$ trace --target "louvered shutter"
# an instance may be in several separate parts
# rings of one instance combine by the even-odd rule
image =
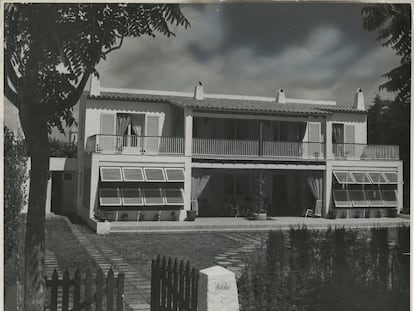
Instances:
[[[144,178],[143,172],[141,167],[123,167],[122,169],[124,181],[133,182],[137,182],[146,180]]]
[[[116,188],[111,188],[113,189],[107,188],[109,189],[100,189],[99,193],[100,205],[103,206],[121,206],[121,199],[119,195],[119,190]]]
[[[166,168],[164,169],[167,180],[167,181],[172,182],[180,182],[184,181],[184,170],[181,168]]]
[[[356,156],[355,151],[356,151],[355,140],[355,126],[350,124],[345,124],[344,129],[344,138],[345,146],[344,150],[345,152],[345,156],[350,157],[354,157]]]
[[[115,115],[113,114],[101,114],[100,134],[101,134],[98,138],[98,148],[102,151],[115,151],[115,146],[116,140],[114,135],[116,134],[115,131]]]
[[[106,182],[122,182],[123,180],[120,167],[101,167],[100,169],[101,181]]]
[[[320,128],[320,123],[316,123],[310,122],[308,124],[308,130],[309,150],[309,155],[312,157],[320,157],[322,154],[322,150],[320,142],[321,129]]]
[[[159,116],[147,116],[146,129],[146,138],[145,151],[151,153],[157,153],[159,149],[159,140],[160,142],[159,133]]]
[[[184,204],[183,192],[182,189],[165,189],[164,192],[164,194],[166,205],[180,205]]]
[[[145,205],[164,205],[164,201],[163,196],[161,189],[145,189],[143,190],[144,194],[144,197]]]
[[[145,176],[146,181],[151,182],[164,182],[165,180],[165,178],[164,173],[162,168],[144,168]]]
[[[130,188],[132,189],[123,189],[121,190],[122,194],[122,202],[124,206],[139,206],[143,205],[143,197],[142,197],[140,189],[134,189]]]

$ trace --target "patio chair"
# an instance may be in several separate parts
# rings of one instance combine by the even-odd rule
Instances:
[[[309,217],[313,217],[314,213],[312,209],[306,209],[304,215],[305,218]]]

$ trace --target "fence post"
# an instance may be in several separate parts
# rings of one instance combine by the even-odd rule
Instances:
[[[67,269],[66,268],[63,275],[63,279],[62,298],[62,311],[68,311],[69,307],[69,277],[70,279],[69,273]]]
[[[81,285],[80,272],[78,268],[75,273],[74,286],[74,305],[73,310],[76,311],[80,311],[80,289]]]
[[[177,311],[178,309],[178,305],[179,297],[178,293],[179,288],[178,277],[178,266],[177,259],[175,258],[172,272],[173,274],[173,304],[172,309],[173,311]]]
[[[206,311],[210,310],[219,311],[239,311],[239,307],[237,287],[235,275],[234,273],[220,266],[214,266],[200,271],[198,286],[198,311]]]
[[[188,261],[186,265],[185,272],[185,291],[184,296],[185,300],[185,304],[184,308],[185,310],[189,310],[190,308],[191,286],[191,279],[190,262]]]
[[[92,282],[91,280],[92,278],[90,269],[89,268],[86,270],[85,281],[85,311],[91,311],[91,303],[92,305],[91,297],[91,292]]]
[[[116,311],[123,311],[124,295],[124,275],[125,274],[122,273],[118,274],[117,283],[117,292],[116,307]]]
[[[173,287],[172,280],[172,261],[171,257],[169,257],[167,266],[166,275],[167,280],[166,285],[167,289],[166,293],[167,303],[167,308],[169,311],[172,307],[172,289],[173,291],[172,285]]]
[[[103,274],[102,270],[99,269],[97,272],[96,279],[96,299],[95,297],[96,303],[96,311],[102,311],[102,307],[103,281]]]
[[[166,306],[166,258],[164,255],[163,257],[160,269],[160,275],[161,299],[161,308],[163,311]]]
[[[112,268],[110,268],[108,273],[107,280],[107,294],[106,292],[107,300],[107,311],[113,311],[113,306],[114,288],[114,274]]]
[[[58,292],[58,274],[56,270],[57,269],[55,269],[52,276],[51,283],[51,301],[50,310],[53,311],[57,311]]]
[[[179,304],[178,302],[179,311],[184,311],[185,306],[184,305],[184,290],[185,286],[184,279],[184,261],[182,260],[180,261],[179,272]]]

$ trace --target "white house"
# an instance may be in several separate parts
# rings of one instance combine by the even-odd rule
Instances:
[[[402,210],[402,167],[397,146],[367,145],[367,115],[362,91],[358,89],[352,102],[338,104],[332,101],[287,98],[283,90],[279,90],[274,98],[249,96],[206,94],[200,82],[195,88],[195,93],[101,88],[98,79],[93,77],[89,94],[84,94],[80,101],[78,137],[78,188],[77,213],[88,223],[99,213],[111,221],[184,220],[189,209],[197,209],[199,217],[230,216],[229,206],[236,206],[241,214],[246,213],[254,204],[258,177],[263,179],[268,213],[272,216],[302,216],[305,209],[310,209],[325,218],[331,210],[339,211],[343,217],[353,217],[355,213],[374,210],[385,216],[392,210]]]

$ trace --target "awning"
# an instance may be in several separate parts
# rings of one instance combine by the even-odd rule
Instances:
[[[383,172],[367,172],[367,174],[373,185],[374,184],[386,184],[388,183],[383,174],[381,173]]]
[[[184,182],[184,168],[158,167],[100,167],[100,178],[101,182]]]
[[[351,201],[353,207],[369,207],[370,205],[366,197],[365,192],[361,189],[357,190],[349,190]]]
[[[355,181],[355,183],[360,184],[371,184],[371,181],[368,176],[367,173],[363,172],[357,172],[353,171],[352,173],[351,171],[351,175]]]
[[[122,204],[125,206],[140,206],[144,205],[143,197],[140,189],[135,189],[131,188],[133,189],[123,189],[121,190],[122,196]]]
[[[349,194],[347,190],[338,189],[334,189],[333,191],[333,195],[334,203],[336,208],[348,208],[352,207],[352,204],[350,199]]]
[[[103,206],[120,206],[122,205],[119,190],[118,188],[109,188],[105,189],[100,189],[99,191],[99,195],[100,205]]]
[[[351,172],[343,171],[333,171],[333,173],[335,177],[338,182],[338,183],[343,184],[355,184],[355,180],[352,177],[350,173]]]
[[[181,189],[166,189],[164,190],[164,194],[165,204],[168,205],[180,205],[184,204],[183,190]]]
[[[143,189],[144,197],[144,204],[147,205],[164,205],[164,197],[161,189]]]

